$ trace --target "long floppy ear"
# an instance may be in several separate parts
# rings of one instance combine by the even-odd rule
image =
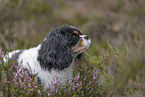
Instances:
[[[40,61],[41,67],[46,69],[51,70],[52,68],[56,69],[61,70],[68,67],[72,62],[74,57],[74,54],[72,50],[66,46],[66,41],[64,36],[61,35],[63,34],[58,33],[50,32],[43,42],[42,43],[40,51],[39,49],[39,53],[38,60]]]

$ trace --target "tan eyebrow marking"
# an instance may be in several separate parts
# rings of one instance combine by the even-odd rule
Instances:
[[[80,33],[76,31],[72,31],[74,32],[73,33],[78,34]]]

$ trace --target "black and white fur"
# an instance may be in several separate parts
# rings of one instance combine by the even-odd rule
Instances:
[[[74,58],[80,54],[89,47],[89,46],[91,42],[87,35],[82,35],[81,31],[77,28],[76,28],[72,26],[66,25],[55,29],[51,30],[48,35],[44,38],[43,42],[41,43],[36,47],[30,48],[31,49],[20,50],[16,50],[9,53],[8,54],[4,59],[4,61],[8,61],[7,58],[11,58],[15,55],[17,55],[17,57],[16,58],[19,65],[23,66],[23,68],[28,69],[31,73],[33,75],[37,75],[41,81],[41,82],[44,86],[44,88],[48,88],[54,81],[54,77],[56,77],[56,75],[61,83],[66,83],[66,81],[73,78],[72,73],[73,72]],[[76,32],[78,33],[74,33],[74,31]]]

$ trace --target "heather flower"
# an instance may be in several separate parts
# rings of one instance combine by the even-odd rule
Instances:
[[[2,58],[4,58],[4,54],[1,50],[0,48],[0,53]]]
[[[85,76],[84,80],[88,79],[87,78],[87,76]]]
[[[32,87],[30,82],[29,84],[28,82],[28,86],[31,88]]]
[[[25,76],[24,78],[24,82],[28,81],[27,80]]]
[[[28,95],[30,92],[31,91],[27,90],[29,92],[25,93]]]
[[[80,87],[76,90],[78,91],[82,89],[82,87]]]
[[[20,77],[23,78],[23,74],[19,73]]]
[[[33,85],[34,89],[35,88],[39,87],[37,85]]]
[[[88,69],[88,68],[85,63],[82,68],[84,69],[84,71]]]
[[[33,92],[35,90],[33,88],[28,90],[31,91]]]
[[[36,75],[35,77],[35,81],[37,82],[38,81],[38,77]]]
[[[55,86],[53,84],[50,88],[50,92],[54,92],[55,90]]]
[[[72,90],[75,91],[75,86],[72,86]]]
[[[72,81],[73,80],[69,80],[69,85],[71,85]]]
[[[73,95],[73,97],[78,97],[75,95]]]
[[[40,96],[41,95],[41,91],[39,90],[37,90],[37,92]]]
[[[91,89],[89,94],[91,94],[93,90],[93,88]]]
[[[26,76],[29,76],[28,71],[24,71]]]
[[[75,76],[75,80],[78,80],[80,78],[80,74],[79,72],[77,76]]]
[[[19,78],[19,82],[21,85],[21,89],[23,87],[23,83],[21,79],[22,78]]]
[[[55,77],[54,78],[54,83],[58,85],[59,85],[59,80],[57,76]]]
[[[89,84],[90,86],[91,82],[90,80],[88,86]]]

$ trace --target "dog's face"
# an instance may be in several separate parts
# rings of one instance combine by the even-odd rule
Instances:
[[[38,59],[40,62],[41,66],[50,70],[51,68],[55,68],[56,69],[61,70],[68,67],[72,62],[75,57],[79,54],[86,50],[89,46],[91,42],[87,35],[82,35],[82,32],[78,29],[72,26],[66,25],[55,29],[51,30],[47,36],[42,43],[41,50],[40,48]]]
[[[88,48],[91,42],[87,35],[82,35],[82,31],[81,31],[78,29],[74,27],[70,26],[63,26],[62,28],[61,26],[59,33],[60,31],[60,35],[61,33],[64,39],[65,42],[66,40],[66,46],[70,48],[71,48],[75,55],[75,56],[81,53]]]

